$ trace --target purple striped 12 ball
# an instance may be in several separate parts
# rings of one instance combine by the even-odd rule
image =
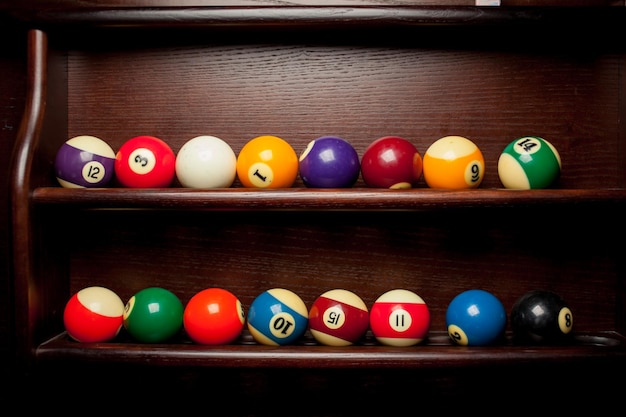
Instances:
[[[506,311],[501,301],[492,293],[481,289],[472,289],[460,293],[454,297],[447,307],[446,316],[446,324],[449,337],[455,344],[465,346],[481,346],[495,344],[504,334],[507,318]]]
[[[549,142],[541,137],[533,136],[526,136],[514,140],[505,147],[498,160],[498,175],[505,188],[510,189],[542,189],[553,185],[560,175],[561,169],[561,158],[556,148]]]
[[[253,337],[258,343],[271,346],[279,346],[295,343],[305,332],[308,325],[308,310],[305,303],[296,293],[284,288],[274,288],[259,294],[252,302],[248,310],[248,329]]]
[[[62,145],[57,152],[55,159],[54,167],[57,180],[62,187],[69,188],[86,188],[103,187],[109,184],[114,176],[115,153],[109,144],[97,137],[88,135],[84,135],[71,138]]]
[[[403,347],[415,345],[423,341],[430,329],[430,313],[425,301],[417,294],[407,289],[393,289],[381,295],[374,303],[370,312],[370,327],[373,334],[380,343],[385,345]]]
[[[320,343],[329,346],[347,346],[358,342],[365,334],[369,326],[369,314],[367,306],[361,298],[353,292],[342,289],[333,289],[322,294],[314,301],[309,312],[309,328],[314,338]]]
[[[311,141],[299,157],[299,173],[305,185],[311,188],[347,188],[352,187],[357,180],[360,173],[360,163],[358,154],[353,146],[348,142],[342,138],[331,136],[324,136]]]

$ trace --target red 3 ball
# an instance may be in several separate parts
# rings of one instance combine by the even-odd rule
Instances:
[[[243,329],[245,318],[241,302],[235,295],[226,289],[218,288],[207,288],[195,294],[186,304],[183,315],[183,325],[188,336],[197,344],[214,345],[229,344],[239,337]]]
[[[161,188],[170,186],[175,176],[176,155],[167,143],[160,139],[152,136],[138,136],[129,140],[122,145],[116,154],[115,167],[115,174],[121,185],[131,188]]]
[[[330,346],[346,346],[354,344],[364,336],[369,326],[369,313],[366,305],[360,297],[351,291],[340,289],[335,289],[326,292],[319,296],[313,303],[309,312],[309,326],[311,334],[319,343]]]
[[[365,150],[361,160],[361,172],[363,180],[369,187],[380,188],[403,189],[416,187],[422,175],[423,163],[422,158],[416,147],[406,139],[396,136],[387,136],[378,139],[371,143]]]

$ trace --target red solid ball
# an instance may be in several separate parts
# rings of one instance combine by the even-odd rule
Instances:
[[[122,145],[116,154],[115,167],[115,174],[121,185],[131,188],[162,188],[170,186],[175,176],[176,155],[167,143],[160,139],[152,136],[138,136],[129,140]]]
[[[377,139],[366,148],[361,161],[361,173],[363,179],[367,186],[378,188],[405,189],[417,186],[422,174],[423,163],[422,158],[415,145],[403,138],[395,136],[388,136]]]
[[[241,302],[234,294],[227,290],[220,288],[208,288],[197,293],[191,298],[185,307],[183,315],[183,325],[188,336],[195,342],[199,344],[212,345],[229,344],[239,337],[243,329],[245,317]]]

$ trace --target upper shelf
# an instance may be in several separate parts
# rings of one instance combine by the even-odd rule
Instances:
[[[600,0],[500,1],[500,6],[482,5],[490,2],[461,0],[431,1],[390,1],[382,5],[378,2],[366,1],[296,1],[278,6],[273,2],[255,1],[220,2],[216,1],[173,1],[132,2],[110,1],[97,3],[70,1],[34,1],[26,0],[10,6],[0,6],[0,10],[19,21],[42,28],[69,29],[73,27],[90,28],[232,28],[238,29],[306,27],[310,29],[356,27],[371,27],[476,26],[493,25],[508,26],[515,24],[573,25],[577,28],[588,26],[590,20],[601,20],[605,25],[623,20],[625,8],[623,2]]]
[[[499,189],[445,190],[423,189],[400,190],[363,188],[341,189],[314,189],[300,188],[278,189],[257,189],[235,188],[204,190],[185,188],[145,189],[119,188],[85,189],[71,189],[56,187],[35,188],[33,196],[34,203],[40,205],[66,205],[79,208],[118,209],[136,209],[249,210],[404,210],[414,211],[458,208],[542,205],[566,205],[591,203],[620,204],[626,202],[626,189],[576,189],[514,190]]]

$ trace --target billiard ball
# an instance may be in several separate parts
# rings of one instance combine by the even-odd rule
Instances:
[[[255,298],[248,309],[248,329],[256,342],[264,345],[275,346],[280,346],[294,343],[303,336],[308,326],[308,311],[305,303],[298,295],[290,290],[282,288],[275,288],[264,291]]]
[[[479,187],[484,178],[485,168],[485,162],[482,152],[473,141],[461,136],[445,136],[432,143],[427,149],[424,155],[423,166],[423,173],[425,181],[430,188],[443,189],[471,189]]]
[[[498,160],[498,175],[505,188],[510,189],[540,189],[547,188],[555,183],[561,172],[561,158],[556,148],[549,142],[541,137],[533,136],[525,136],[514,140],[505,147]]]
[[[149,287],[141,290],[134,294],[126,303],[123,318],[124,329],[135,339],[141,342],[152,343],[164,342],[176,335],[182,327],[183,311],[184,307],[180,299],[172,292],[164,288],[158,287]]]
[[[333,289],[321,294],[314,302],[310,308],[308,317],[310,333],[320,344],[331,346],[346,346],[354,344],[364,336],[369,326],[369,313],[365,302],[357,295],[350,291],[342,289]]]
[[[567,340],[573,327],[573,317],[572,312],[563,298],[554,292],[546,290],[534,290],[527,292],[517,299],[512,308],[510,318],[514,339],[520,342],[543,343],[562,342]]]
[[[341,138],[332,136],[324,136],[311,141],[299,157],[299,172],[305,186],[312,188],[348,188],[353,186],[359,177],[360,171],[360,166],[359,155],[353,146],[347,141]]]
[[[71,296],[65,306],[63,314],[63,322],[68,335],[73,339],[79,342],[88,343],[106,342],[115,338],[123,326],[124,303],[115,292],[107,288],[99,286],[92,286],[83,288]]]
[[[220,345],[232,343],[241,335],[245,321],[245,314],[240,300],[231,292],[222,288],[212,287],[197,292],[186,304],[183,315],[183,324],[186,334],[196,343],[206,345]]]
[[[415,345],[421,343],[426,337],[430,327],[430,312],[424,300],[418,295],[412,291],[404,289],[393,289],[383,294],[373,303],[370,314],[370,327],[373,335],[381,344],[392,346],[403,347]]]
[[[416,187],[422,175],[423,165],[422,157],[415,145],[406,139],[396,136],[386,136],[377,139],[368,145],[363,154],[361,161],[361,174],[366,186],[377,188],[406,189]]]
[[[114,176],[115,152],[108,143],[98,137],[86,135],[74,137],[65,142],[58,150],[55,159],[54,167],[57,180],[62,187],[69,188],[86,188],[103,187],[109,184],[112,180]]]
[[[293,147],[285,140],[276,136],[266,135],[253,138],[242,147],[237,158],[236,169],[238,178],[244,187],[253,188],[287,188],[293,185],[298,175],[298,157]]]
[[[236,155],[230,145],[223,140],[214,136],[197,136],[184,143],[177,154],[175,168],[177,178],[183,187],[192,188],[227,188],[233,184],[236,174]]]
[[[176,156],[172,149],[166,142],[159,138],[151,136],[138,136],[128,140],[121,146],[116,154],[115,167],[115,175],[122,186],[133,188],[161,188],[170,186],[175,176],[175,170]]]
[[[456,295],[448,305],[446,313],[446,323],[448,334],[453,343],[463,346],[482,346],[494,344],[504,336],[507,319],[507,315],[503,304],[494,294],[482,289],[470,289]]]

